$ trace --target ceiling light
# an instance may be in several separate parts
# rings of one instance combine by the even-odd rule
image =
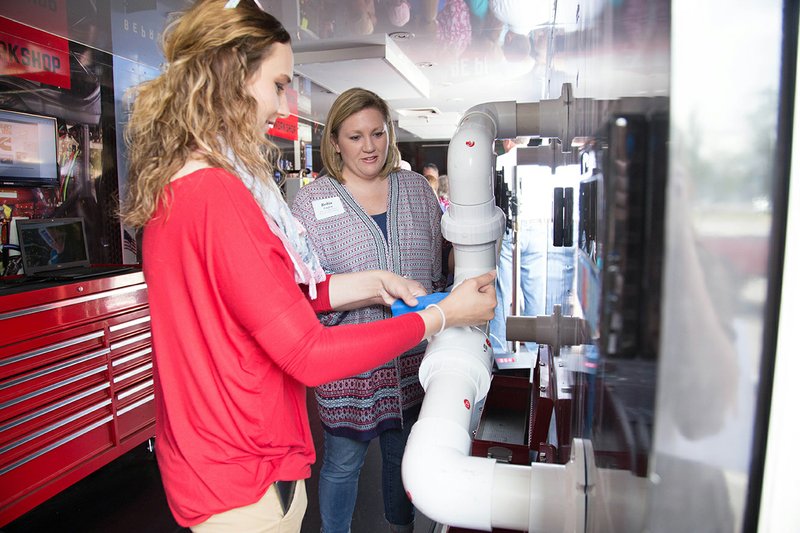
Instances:
[[[369,42],[338,42],[330,40],[302,43],[295,46],[295,72],[310,79],[317,84],[338,94],[352,87],[361,87],[371,90],[387,100],[425,97],[430,97],[430,84],[428,79],[391,38],[384,34],[380,37],[376,36]]]
[[[423,139],[450,139],[454,134],[462,113],[452,112],[442,112],[423,114],[412,114],[410,113],[406,116],[398,109],[400,116],[398,120],[398,127],[415,135]]]
[[[387,35],[394,40],[401,41],[412,40],[415,36],[415,34],[410,32],[404,31],[400,31],[396,32],[392,32]]]
[[[432,107],[421,107],[419,108],[405,108],[397,109],[397,113],[401,116],[430,116],[442,114],[438,108]]]

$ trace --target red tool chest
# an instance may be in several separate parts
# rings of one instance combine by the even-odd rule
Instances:
[[[153,378],[147,289],[141,271],[120,275],[60,284],[0,296],[0,526],[6,524],[154,435]]]

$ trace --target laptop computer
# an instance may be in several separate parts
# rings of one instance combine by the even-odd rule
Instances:
[[[90,264],[84,219],[79,217],[69,218],[37,219],[18,220],[17,225],[18,238],[24,273],[27,278],[45,278],[57,280],[77,279],[132,271],[133,267],[117,266],[106,266],[94,267]]]

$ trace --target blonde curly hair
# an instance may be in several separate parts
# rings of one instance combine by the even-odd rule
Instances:
[[[199,152],[209,165],[234,172],[232,163],[226,156],[229,150],[253,176],[277,190],[273,175],[278,150],[255,122],[257,103],[247,90],[247,83],[265,58],[269,57],[274,43],[291,44],[290,35],[278,20],[262,10],[251,0],[241,0],[236,8],[225,8],[226,0],[200,0],[167,26],[162,42],[166,65],[159,76],[140,85],[135,89],[132,110],[126,131],[129,161],[129,188],[121,213],[122,221],[133,227],[143,227],[151,218],[160,201],[168,201],[168,184],[171,178],[184,164],[193,152]]]

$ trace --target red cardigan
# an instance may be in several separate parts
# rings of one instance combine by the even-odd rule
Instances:
[[[156,400],[156,452],[169,505],[178,523],[185,527],[205,521],[210,515],[257,502],[275,480],[307,479],[315,455],[308,422],[305,387],[360,373],[383,363],[418,344],[424,335],[424,323],[417,313],[368,324],[322,327],[314,312],[330,310],[327,278],[318,288],[318,298],[311,302],[294,280],[292,263],[279,239],[270,231],[255,200],[239,179],[220,169],[202,169],[170,184],[166,209],[162,204],[144,231],[144,272],[148,287],[154,351]]]

